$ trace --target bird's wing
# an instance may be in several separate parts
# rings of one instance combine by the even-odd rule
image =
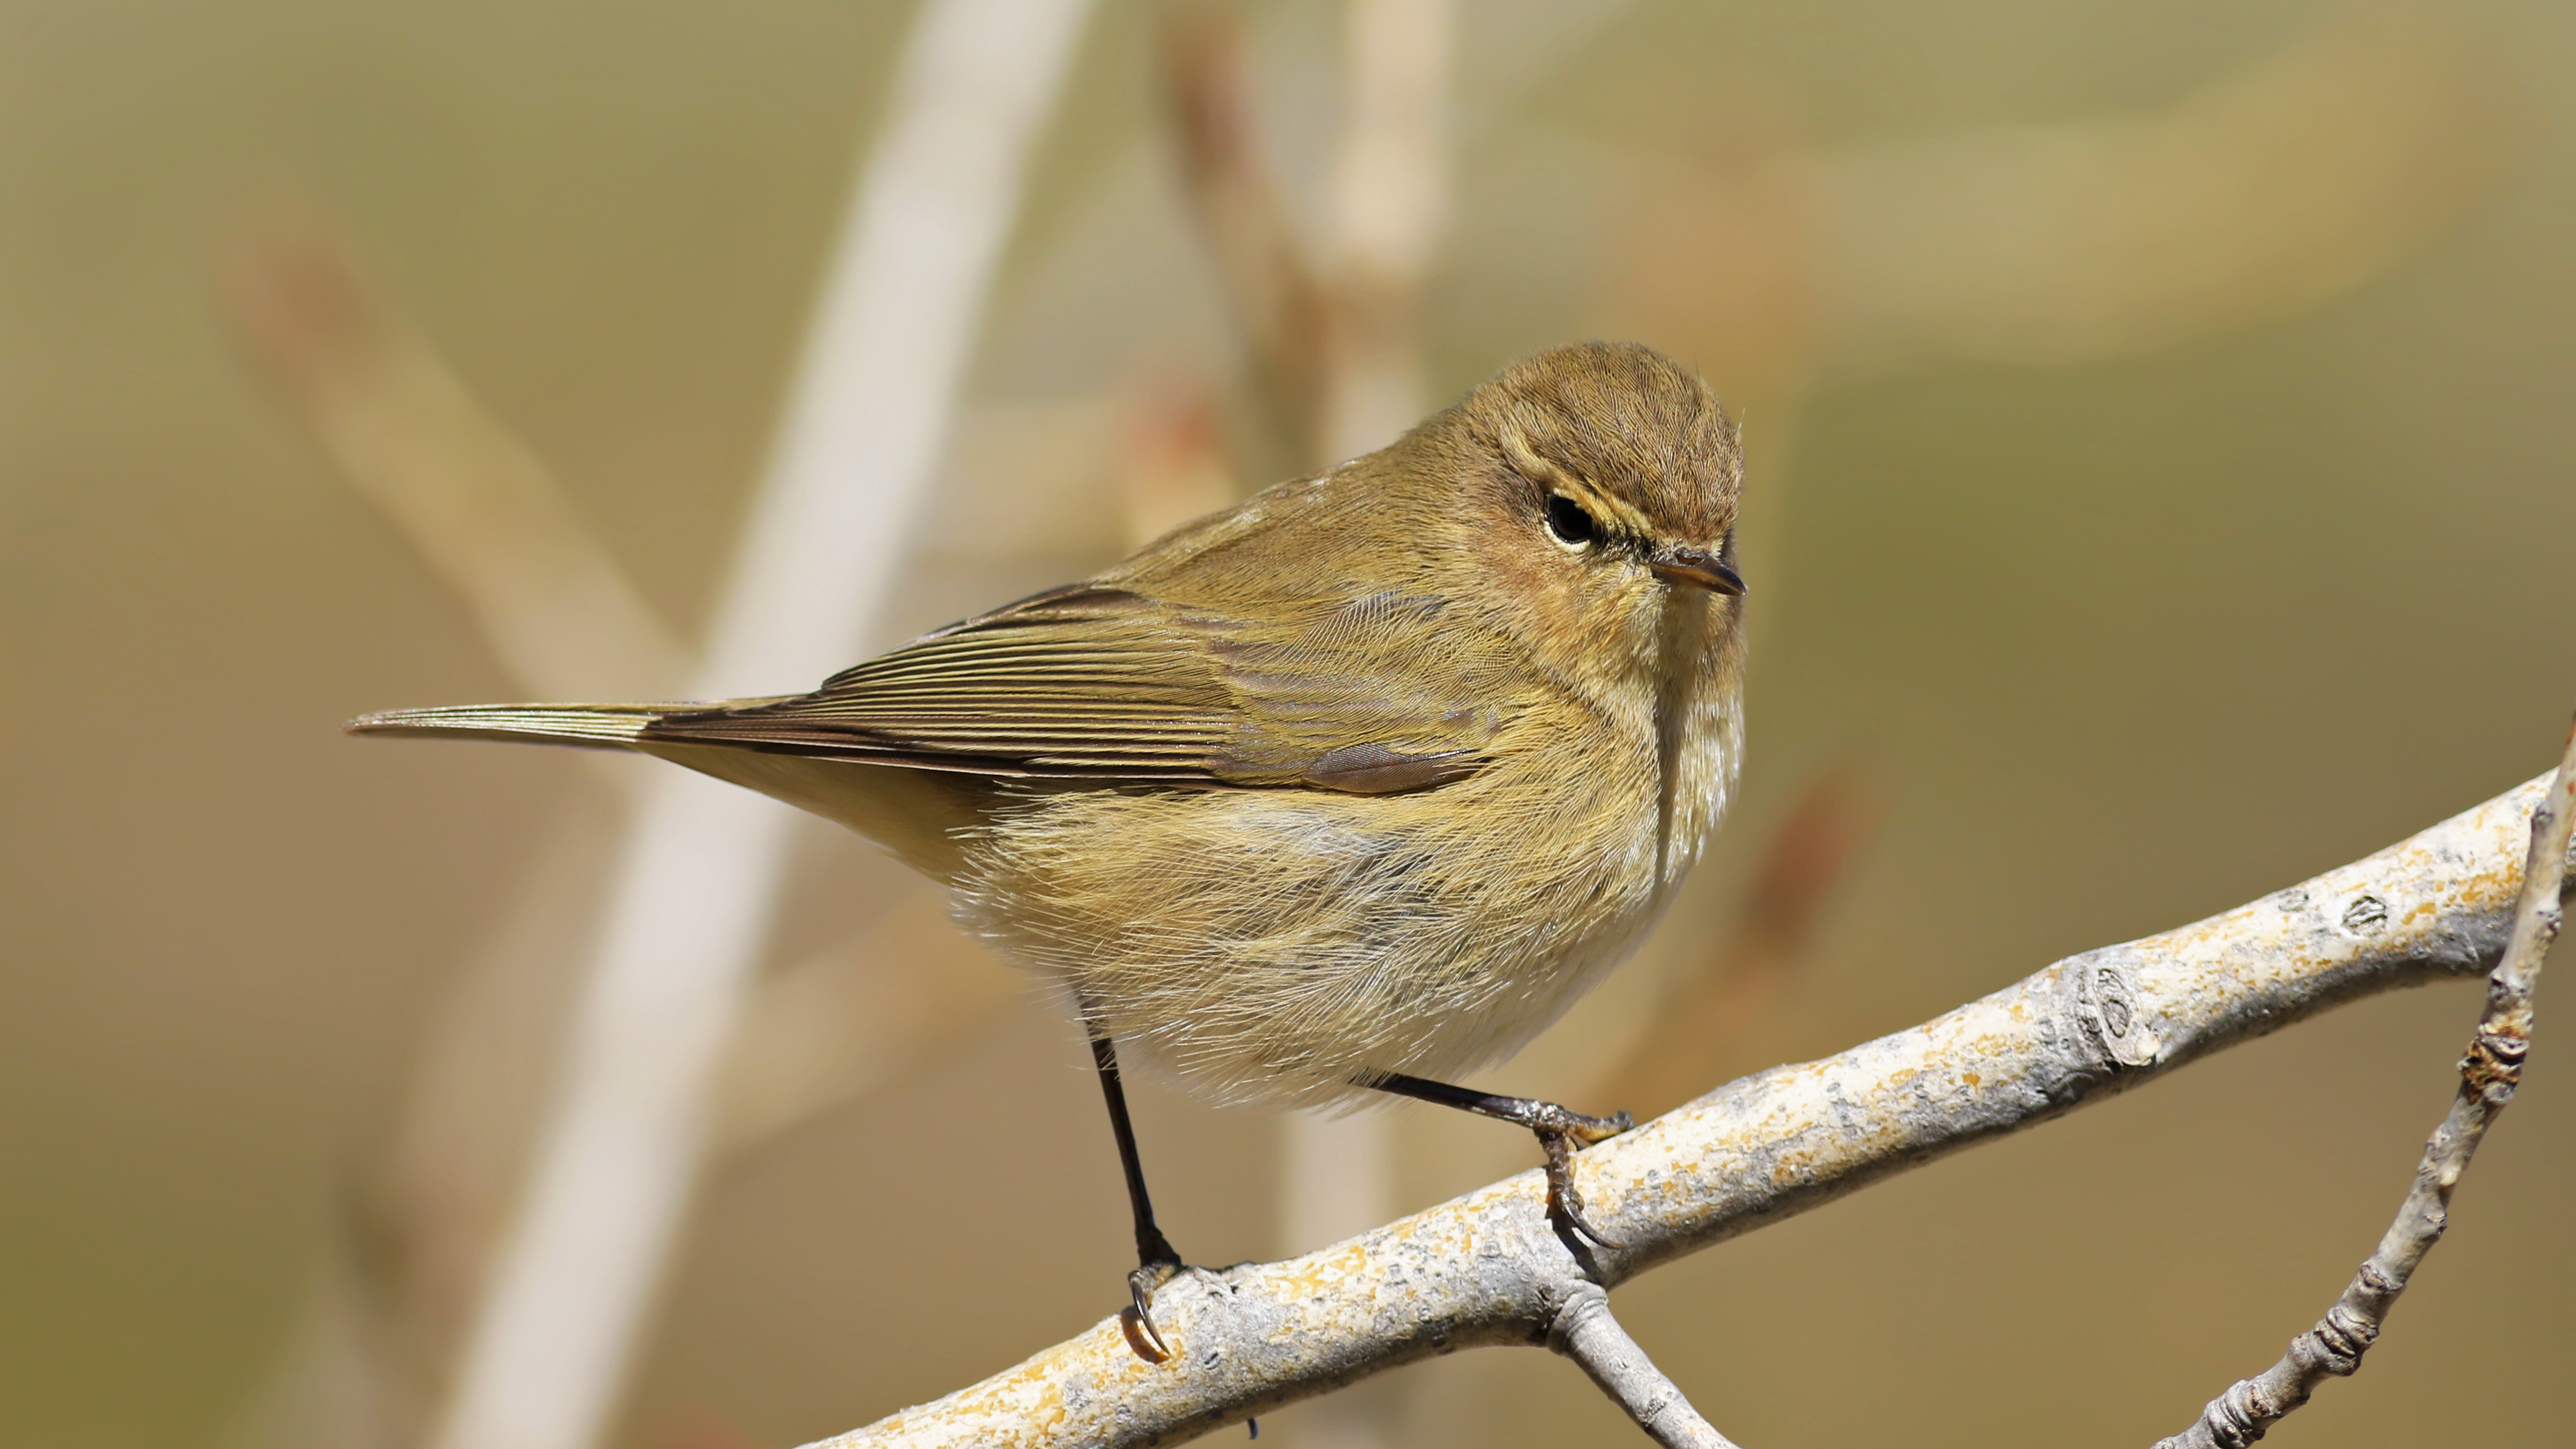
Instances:
[[[1376,794],[1440,784],[1474,771],[1510,710],[1508,652],[1480,633],[1440,628],[1440,602],[1390,594],[1293,611],[1289,622],[1257,624],[1124,589],[1078,584],[952,626],[835,676],[815,693],[752,705],[662,714],[637,741],[717,745],[1004,776],[1310,787]],[[1438,667],[1422,669],[1426,649],[1442,656]]]

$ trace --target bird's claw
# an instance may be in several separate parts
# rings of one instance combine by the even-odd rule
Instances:
[[[1149,1363],[1161,1363],[1172,1357],[1172,1350],[1154,1322],[1151,1309],[1155,1290],[1175,1276],[1182,1266],[1177,1254],[1145,1262],[1130,1272],[1127,1279],[1131,1294],[1132,1329],[1128,1336],[1132,1347]]]
[[[1576,1113],[1555,1104],[1543,1104],[1543,1109],[1530,1125],[1545,1151],[1549,1214],[1568,1229],[1602,1248],[1617,1250],[1624,1244],[1601,1233],[1583,1215],[1583,1199],[1574,1182],[1573,1161],[1575,1151],[1632,1129],[1634,1119],[1624,1110],[1605,1118]]]

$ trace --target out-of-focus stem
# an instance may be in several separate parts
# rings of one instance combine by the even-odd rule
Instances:
[[[263,1448],[417,1442],[469,1316],[542,1100],[548,1057],[570,997],[605,854],[623,827],[622,813],[586,796],[550,828],[510,905],[465,962],[427,1038],[392,1145],[343,1197],[342,1240],[319,1263],[306,1318],[234,1439]],[[659,698],[678,691],[685,657],[543,463],[368,282],[334,229],[314,214],[287,214],[235,235],[223,258],[224,295],[237,335],[350,485],[389,519],[465,607],[522,697]],[[642,777],[629,763],[597,757],[585,761],[621,793]]]
[[[2518,129],[2516,86],[2497,43],[2463,6],[2366,4],[2347,5],[2279,52],[2157,111],[2070,123],[1985,127],[1848,149],[1818,158],[1812,172],[1827,331],[1820,363],[1837,383],[1883,376],[1952,358],[2053,366],[2146,352],[2307,309],[2379,275],[2452,225],[2499,177]]]
[[[930,0],[916,19],[898,67],[889,118],[868,160],[775,455],[751,513],[696,683],[702,697],[725,697],[806,684],[855,657],[870,637],[912,516],[946,437],[1000,251],[1016,214],[1025,160],[1072,56],[1088,0]],[[451,1449],[584,1449],[600,1437],[681,1222],[707,1134],[715,1070],[765,938],[792,818],[775,803],[696,777],[668,771],[649,787],[622,856],[530,1180],[503,1245],[436,1443]]]
[[[1452,0],[1349,0],[1344,13],[1344,114],[1330,187],[1324,246],[1326,325],[1316,440],[1322,461],[1340,460],[1382,447],[1417,420],[1422,410],[1421,290],[1447,217],[1449,162],[1446,128],[1455,34]],[[1340,1239],[1391,1216],[1395,1206],[1393,1118],[1361,1112],[1336,1119],[1297,1113],[1284,1124],[1282,1228],[1292,1249]],[[1390,1441],[1389,1404],[1375,1396],[1343,1396],[1318,1407],[1312,1437],[1341,1449],[1360,1449]]]
[[[1337,460],[1384,446],[1420,418],[1422,388],[1419,325],[1423,285],[1443,237],[1449,206],[1447,122],[1456,33],[1452,0],[1350,0],[1345,9],[1345,113],[1331,178],[1322,256],[1329,302],[1320,437],[1326,459]]]
[[[1256,402],[1281,444],[1301,460],[1316,451],[1326,326],[1324,293],[1269,169],[1259,153],[1244,83],[1239,29],[1232,10],[1205,3],[1176,3],[1165,11],[1162,28],[1162,58],[1184,188],[1249,354]]]
[[[686,653],[630,583],[544,464],[460,382],[441,357],[380,303],[334,235],[310,220],[268,225],[233,246],[224,279],[241,336],[294,398],[302,417],[348,481],[389,516],[474,616],[481,632],[519,686],[544,699],[609,700],[666,698],[687,676]]]

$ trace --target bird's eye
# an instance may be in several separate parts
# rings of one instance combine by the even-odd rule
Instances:
[[[1562,543],[1570,548],[1583,548],[1595,541],[1598,531],[1596,520],[1578,503],[1563,494],[1550,494],[1546,509],[1548,529]]]

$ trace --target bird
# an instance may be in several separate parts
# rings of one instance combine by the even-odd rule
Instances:
[[[1154,1218],[1120,1076],[1119,1049],[1203,1100],[1338,1110],[1403,1095],[1502,1119],[1534,1131],[1545,1154],[1549,1212],[1565,1231],[1615,1247],[1585,1216],[1573,1155],[1633,1122],[1455,1086],[1449,1079],[1509,1057],[1621,961],[1655,922],[1725,812],[1741,766],[1745,586],[1735,559],[1743,460],[1737,426],[1699,375],[1642,344],[1590,341],[1522,357],[1382,449],[1277,485],[1168,533],[1105,571],[933,631],[799,694],[699,703],[470,705],[373,713],[347,723],[351,733],[492,739],[642,752],[769,795],[846,825],[947,888],[959,922],[1058,988],[1089,1037],[1135,1221],[1139,1266],[1127,1277],[1140,1354],[1167,1357],[1152,1295],[1183,1263]]]

